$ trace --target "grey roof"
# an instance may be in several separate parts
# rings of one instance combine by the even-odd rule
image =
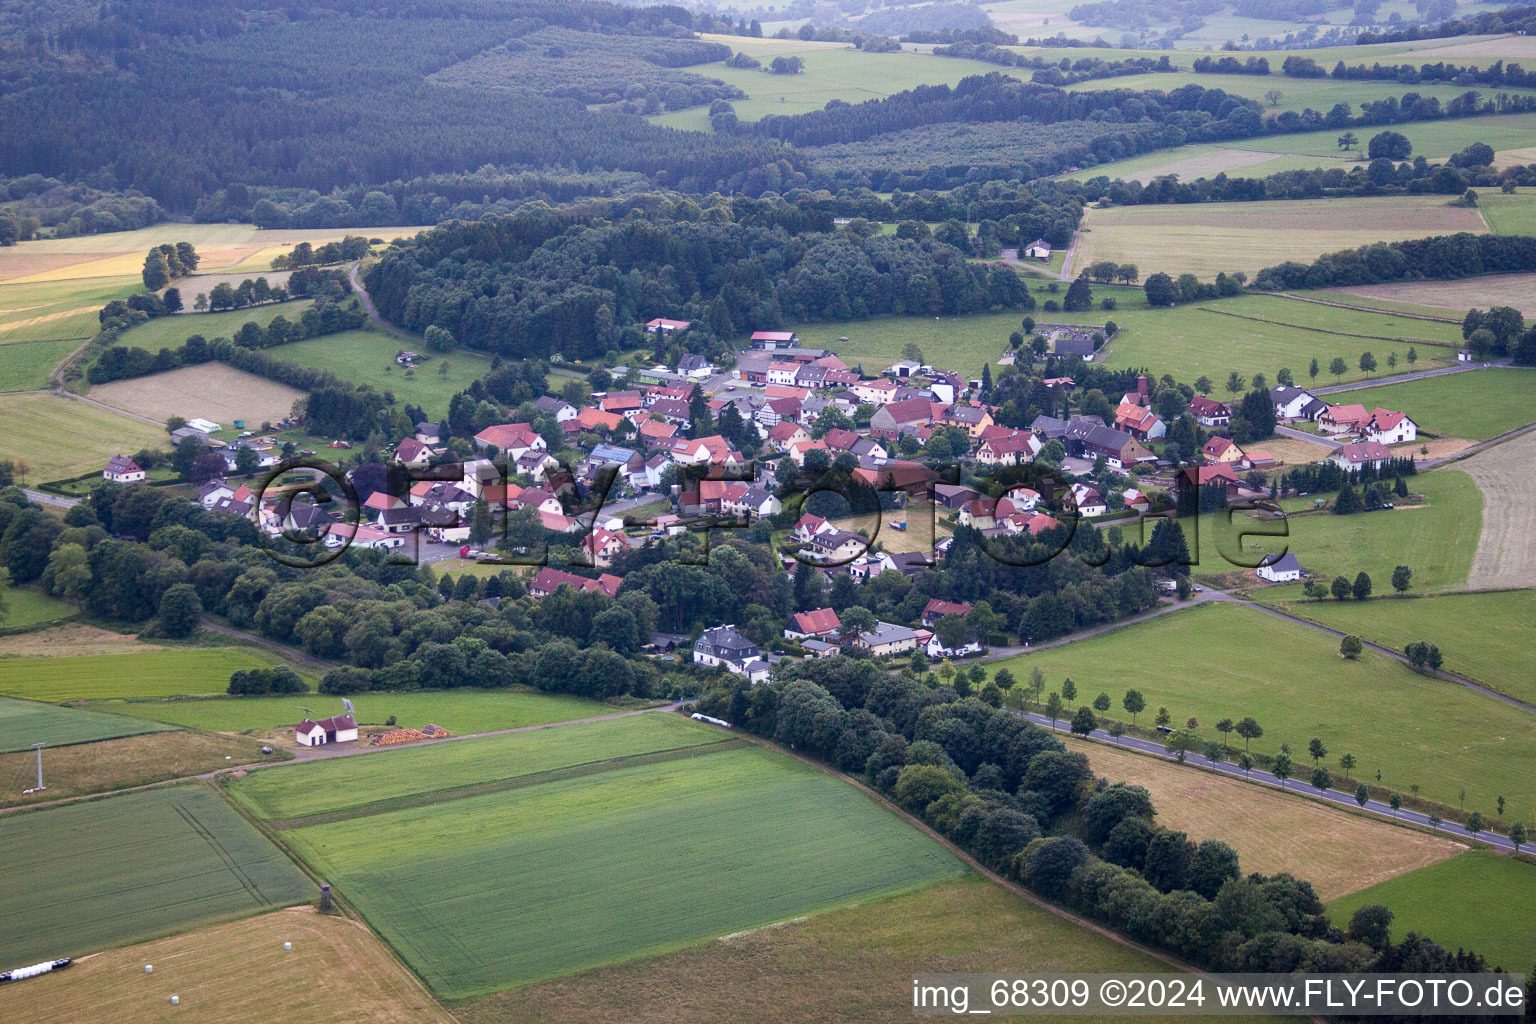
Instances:
[[[866,645],[875,646],[916,639],[917,633],[910,628],[896,624],[880,621],[874,631],[861,633],[861,639]]]
[[[1299,387],[1283,385],[1278,385],[1270,389],[1270,396],[1274,404],[1279,405],[1287,404],[1295,398],[1301,395],[1312,397],[1305,389]]]
[[[588,461],[594,464],[603,465],[611,464],[626,465],[638,454],[634,451],[617,446],[600,443],[593,448]]]
[[[545,395],[535,400],[533,404],[541,411],[552,414],[559,413],[562,409],[571,407],[569,403],[561,399]]]
[[[1091,337],[1083,337],[1075,335],[1068,336],[1058,336],[1053,343],[1053,349],[1056,354],[1069,354],[1085,357],[1090,356],[1096,351]]]
[[[1305,571],[1294,554],[1288,551],[1284,555],[1273,561],[1266,559],[1262,564],[1273,570],[1281,572],[1290,571]]]
[[[693,370],[702,369],[710,365],[706,359],[701,355],[693,353],[688,353],[679,360],[678,369],[683,372]]]
[[[1068,428],[1067,421],[1044,415],[1039,415],[1031,425],[1033,431],[1050,439],[1060,439],[1066,435]]]

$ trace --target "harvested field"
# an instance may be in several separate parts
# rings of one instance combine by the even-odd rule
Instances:
[[[1338,291],[1363,298],[1410,303],[1452,310],[1460,314],[1471,308],[1485,308],[1495,305],[1508,305],[1536,315],[1536,306],[1531,299],[1536,293],[1536,274],[1506,274],[1475,277],[1451,281],[1421,281],[1409,283],[1381,284],[1338,289]]]
[[[1461,462],[1458,467],[1471,476],[1483,493],[1484,503],[1483,526],[1468,580],[1468,589],[1482,590],[1529,586],[1536,569],[1536,480],[1531,473],[1531,467],[1536,464],[1536,431],[1492,447]]]
[[[287,760],[287,753],[262,754],[258,740],[185,731],[146,734],[49,749],[44,752],[45,791],[28,796],[21,795],[22,789],[35,786],[35,756],[30,749],[0,755],[0,806],[22,805],[94,793],[108,792],[213,771],[227,766]]]
[[[1323,253],[1377,241],[1393,241],[1461,231],[1486,234],[1487,226],[1478,210],[1448,206],[1445,199],[1437,196],[1187,205],[1092,208],[1086,211],[1074,265],[1084,268],[1099,260],[1136,263],[1147,274],[1152,267],[1173,274],[1189,271],[1208,279],[1220,271],[1245,271],[1249,273],[1288,260],[1310,260]]]
[[[1260,442],[1256,442],[1249,446],[1253,450],[1266,451],[1273,455],[1281,464],[1293,466],[1326,459],[1332,448],[1322,443],[1305,441],[1280,435]]]
[[[273,1017],[274,1001],[281,999],[281,1019],[317,1024],[453,1024],[453,1020],[363,924],[345,918],[318,914],[308,907],[298,907],[85,957],[62,974],[7,987],[6,1004],[22,1019],[39,1024],[72,1024],[87,1020],[109,1020],[119,1024],[159,1024],[166,1019],[170,994],[179,996],[174,1018],[184,1024],[241,1024]],[[144,964],[154,964],[155,973],[145,976]],[[292,951],[282,949],[284,941],[293,943]]]
[[[1187,833],[1193,840],[1220,839],[1238,851],[1243,872],[1288,873],[1311,882],[1324,901],[1354,891],[1462,852],[1466,848],[1458,843],[1281,794],[1264,787],[1122,749],[1071,738],[1068,746],[1087,755],[1095,773],[1114,781],[1125,781],[1148,789],[1160,824]]]
[[[253,267],[250,271],[212,274],[202,273],[173,281],[168,287],[175,287],[179,289],[184,299],[183,315],[192,312],[193,300],[198,293],[208,294],[221,283],[236,287],[247,280],[254,281],[258,278],[264,278],[270,287],[286,286],[292,270],[272,271]],[[248,255],[254,256],[256,251]]]
[[[50,628],[0,637],[0,658],[113,654],[160,649],[153,644],[139,642],[135,634],[119,633],[80,623],[69,622]]]
[[[1412,458],[1417,461],[1425,461],[1441,459],[1454,455],[1472,446],[1475,442],[1457,438],[1441,438],[1437,439],[1424,439],[1399,445],[1391,446],[1393,453],[1400,458]],[[1428,449],[1427,453],[1422,449]]]
[[[295,401],[305,396],[301,391],[216,362],[212,362],[93,387],[89,396],[94,400],[121,410],[163,421],[176,414],[188,419],[199,417],[227,424],[239,419],[253,427],[265,422],[279,422],[288,416]]]
[[[310,900],[316,889],[281,852],[204,784],[187,783],[8,815],[0,835],[0,901],[8,926],[0,932],[0,963],[28,964],[52,957],[76,955]]]
[[[7,252],[0,254],[0,282],[10,282],[40,274],[46,274],[102,258],[109,254],[81,253],[35,253]]]
[[[1272,159],[1274,154],[1235,149],[1210,149],[1175,159],[1168,159],[1168,154],[1161,154],[1163,161],[1160,165],[1146,167],[1123,175],[1128,180],[1135,180],[1145,184],[1158,177],[1177,174],[1182,182],[1213,176],[1223,172],[1233,173],[1243,168]],[[1074,173],[1071,177],[1093,176],[1090,170]]]

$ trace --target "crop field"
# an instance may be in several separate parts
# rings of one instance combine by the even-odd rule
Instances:
[[[100,740],[170,730],[173,726],[123,715],[109,715],[76,708],[67,708],[35,701],[0,698],[0,752],[25,750],[38,742],[52,746],[88,743]]]
[[[1335,923],[1345,927],[1351,915],[1361,906],[1380,902],[1393,909],[1392,939],[1399,942],[1410,931],[1420,932],[1451,951],[1461,947],[1485,956],[1490,966],[1513,972],[1529,972],[1536,943],[1536,866],[1488,851],[1474,850],[1330,902],[1328,912]]]
[[[1362,403],[1368,408],[1380,407],[1408,412],[1423,430],[1437,435],[1476,441],[1492,438],[1536,421],[1536,369],[1499,368],[1464,372],[1329,394],[1326,399],[1333,404]]]
[[[17,632],[0,634],[0,657],[48,657],[68,655],[108,654],[139,650],[161,649],[148,642],[140,643],[134,633],[120,633],[68,620]],[[55,600],[28,590],[16,591],[6,591],[5,598],[9,603],[14,593],[51,602]],[[55,602],[66,616],[74,610],[61,602]]]
[[[1445,657],[1445,669],[1536,705],[1536,683],[1526,668],[1529,653],[1536,644],[1536,590],[1518,590],[1481,593],[1463,593],[1404,599],[1389,597],[1370,601],[1300,600],[1273,601],[1261,590],[1257,599],[1297,615],[1399,651],[1413,641],[1424,640],[1437,644]]]
[[[272,659],[256,655],[245,649],[222,648],[159,650],[97,655],[6,659],[0,662],[0,694],[37,700],[54,701],[217,693],[225,691],[233,671],[269,667]]]
[[[100,471],[113,454],[135,452],[144,447],[161,448],[168,439],[164,429],[80,402],[50,394],[0,395],[0,459],[23,459],[32,467],[27,479],[28,484]]]
[[[1483,493],[1485,500],[1484,523],[1468,582],[1470,589],[1528,586],[1536,569],[1536,546],[1533,542],[1532,508],[1536,508],[1536,486],[1529,471],[1536,454],[1536,434],[1528,433],[1473,455],[1461,464]]]
[[[51,622],[61,621],[73,617],[77,610],[70,605],[33,589],[4,586],[0,588],[0,597],[8,608],[5,616],[0,619],[0,627],[7,631],[29,629]]]
[[[264,820],[280,820],[369,809],[371,805],[431,795],[464,787],[532,776],[568,768],[721,742],[721,731],[661,712],[483,738],[338,759],[286,769],[259,772],[230,784],[230,795]]]
[[[53,372],[82,342],[71,340],[39,340],[0,345],[0,391],[36,390],[47,387]]]
[[[1482,495],[1468,475],[1455,469],[1442,469],[1405,479],[1410,492],[1425,495],[1426,504],[1345,516],[1324,512],[1289,517],[1289,537],[1250,537],[1244,540],[1244,551],[1275,552],[1287,547],[1310,573],[1326,577],[1344,574],[1352,581],[1361,570],[1371,576],[1376,594],[1390,592],[1390,577],[1396,565],[1407,565],[1414,571],[1413,588],[1418,594],[1464,587],[1482,529]],[[1205,560],[1212,547],[1204,545],[1198,572],[1229,571],[1230,567],[1219,555],[1212,564]],[[1300,586],[1293,584],[1272,591],[1277,594],[1300,595]]]
[[[254,322],[264,327],[279,315],[296,322],[313,303],[307,298],[285,302],[264,304],[226,312],[192,313],[154,318],[120,334],[119,344],[155,352],[162,348],[177,348],[192,334],[199,334],[208,339],[233,336],[246,322]],[[195,292],[184,292],[184,299],[190,308]]]
[[[393,715],[401,727],[419,728],[427,724],[437,724],[458,736],[615,713],[614,706],[567,696],[521,691],[444,690],[397,693],[366,693],[351,696],[359,723],[382,725]],[[213,732],[262,733],[296,724],[302,716],[297,704],[307,698],[276,696],[268,697],[224,697],[194,700],[103,702],[93,709],[125,714]],[[316,700],[335,703],[335,698],[316,696]]]
[[[7,1009],[33,1024],[70,1024],[85,1020],[109,1020],[119,1024],[160,1024],[166,1019],[170,995],[178,995],[175,1019],[196,1024],[243,1024],[269,1018],[280,1001],[282,1019],[319,1024],[453,1024],[453,1020],[363,924],[343,917],[317,914],[310,907],[296,907],[88,956],[61,974],[37,982],[8,987]],[[144,964],[155,966],[153,975],[144,975]],[[283,942],[292,942],[293,950],[283,951]]]
[[[89,396],[95,401],[152,419],[165,420],[176,414],[188,419],[198,417],[225,424],[240,420],[253,427],[262,423],[280,422],[288,417],[294,404],[304,393],[294,388],[215,362],[211,362],[137,378],[119,381],[93,387]]]
[[[1356,301],[1416,304],[1442,314],[1451,313],[1462,316],[1468,308],[1485,308],[1495,305],[1508,305],[1536,316],[1536,303],[1532,302],[1533,291],[1536,287],[1536,274],[1505,274],[1475,277],[1451,281],[1431,281],[1370,285],[1341,289],[1337,293],[1343,301]]]
[[[283,854],[205,785],[185,784],[26,812],[8,818],[0,834],[0,875],[5,885],[8,926],[0,936],[0,961],[25,965],[51,957],[72,956],[311,899],[316,890]]]
[[[1087,755],[1096,775],[1141,786],[1150,792],[1159,824],[1185,832],[1194,840],[1220,839],[1239,852],[1243,873],[1288,873],[1310,882],[1325,901],[1463,852],[1462,844],[1290,797],[1259,785],[1171,763],[1165,759],[1072,738],[1068,746]]]
[[[489,371],[491,361],[483,355],[462,350],[446,354],[432,354],[413,371],[403,369],[395,363],[396,352],[412,344],[385,332],[364,328],[320,337],[283,346],[271,351],[275,357],[293,364],[329,371],[357,385],[367,384],[379,390],[392,392],[400,402],[421,405],[432,416],[446,415],[449,399]]]
[[[135,291],[136,278],[122,277],[114,279],[28,284],[0,283],[0,341],[77,339],[83,341],[94,333],[99,322],[97,312],[110,299],[125,297]],[[11,253],[0,253],[0,279],[2,279]]]
[[[1250,295],[1212,302],[1161,309],[1128,309],[1088,314],[1034,314],[1038,320],[1049,317],[1052,322],[1099,322],[1112,317],[1121,329],[1098,359],[1103,365],[1120,368],[1149,368],[1155,376],[1166,372],[1189,383],[1205,375],[1221,390],[1232,370],[1247,378],[1261,371],[1272,384],[1279,369],[1288,367],[1301,387],[1365,379],[1358,365],[1361,353],[1371,351],[1384,369],[1388,354],[1397,352],[1401,365],[1411,344],[1416,348],[1418,370],[1452,364],[1455,349],[1420,342],[1379,340],[1385,338],[1438,338],[1460,330],[1454,325],[1405,318],[1388,313],[1340,310],[1272,296]],[[1334,357],[1343,358],[1347,372],[1335,379],[1327,370]],[[1319,378],[1308,378],[1309,363],[1314,357],[1320,365]]]
[[[25,797],[21,790],[35,786],[35,755],[30,749],[0,755],[0,806],[22,805],[129,788],[213,771],[230,766],[287,760],[290,755],[282,752],[262,754],[259,740],[177,730],[151,733],[44,750],[44,791]]]
[[[911,1011],[899,994],[909,990],[912,964],[920,961],[950,972],[985,972],[1007,963],[1027,964],[1032,972],[1112,971],[1165,972],[1167,965],[1046,912],[976,874],[909,893],[723,938],[652,958],[610,966],[454,1006],[460,1024],[526,1024],[555,1020],[649,1024],[712,1024],[724,1020],[774,1021],[783,1024],[825,1024],[830,1021],[898,1022],[911,1019]],[[1079,1017],[1086,1024],[1124,1018]]]
[[[1089,166],[1060,176],[1068,180],[1086,181],[1101,176],[1147,183],[1155,178],[1177,173],[1181,181],[1195,180],[1224,172],[1233,177],[1251,177],[1247,168],[1251,165],[1263,163],[1273,158],[1272,154],[1202,145],[1186,145],[1166,150],[1159,150],[1106,164]]]
[[[1536,812],[1536,784],[1527,768],[1536,749],[1529,713],[1444,680],[1417,673],[1404,664],[1367,650],[1355,663],[1341,660],[1336,637],[1241,606],[1213,605],[998,664],[1024,680],[1039,666],[1052,690],[1071,675],[1080,694],[1109,693],[1116,706],[1127,689],[1140,689],[1147,703],[1146,723],[1158,707],[1167,706],[1176,723],[1196,715],[1202,739],[1220,739],[1211,726],[1221,718],[1255,717],[1266,733],[1253,742],[1252,751],[1273,756],[1285,742],[1297,753],[1298,771],[1311,765],[1303,754],[1311,737],[1321,738],[1330,753],[1329,767],[1337,773],[1337,756],[1351,752],[1357,759],[1356,777],[1372,777],[1381,769],[1381,784],[1407,793],[1417,783],[1422,797],[1456,806],[1460,787],[1466,786],[1468,808],[1491,813],[1496,794],[1508,797],[1510,821]]]
[[[1463,231],[1486,233],[1486,225],[1477,209],[1450,207],[1444,197],[1437,196],[1170,205],[1091,207],[1086,211],[1075,262],[1084,267],[1101,260],[1135,263],[1147,275],[1158,269],[1175,276],[1188,271],[1208,280],[1220,272],[1244,271],[1251,275],[1262,268],[1290,260],[1310,260],[1324,253],[1378,241],[1393,241]]]
[[[754,40],[728,36],[706,36],[710,40],[724,42],[736,49],[755,53],[766,67],[775,55],[798,55],[805,61],[804,71],[794,75],[774,75],[763,69],[735,69],[722,62],[688,66],[687,71],[735,85],[747,94],[748,99],[731,101],[739,119],[753,122],[767,115],[793,115],[821,109],[833,98],[853,103],[880,98],[924,84],[954,84],[969,76],[1007,70],[979,61],[933,57],[909,52],[867,53],[846,47],[796,41]],[[711,131],[706,106],[652,116],[651,122],[689,130]]]
[[[440,997],[458,999],[683,947],[706,939],[953,878],[964,869],[946,850],[840,779],[755,744],[732,745],[681,759],[626,765],[531,786],[285,832],[294,848],[330,879]]]

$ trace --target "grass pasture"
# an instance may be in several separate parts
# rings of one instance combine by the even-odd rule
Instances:
[[[254,322],[264,327],[280,315],[295,323],[312,304],[312,300],[301,299],[284,302],[263,304],[226,312],[188,313],[151,319],[122,333],[117,344],[157,352],[162,348],[177,348],[193,334],[199,334],[210,340],[219,337],[232,337],[245,323]],[[189,309],[195,296],[195,292],[184,292],[184,298]],[[197,278],[183,279],[194,282]]]
[[[1380,407],[1408,412],[1424,431],[1441,436],[1476,441],[1492,438],[1536,421],[1536,369],[1497,368],[1457,373],[1330,394],[1326,398],[1333,404],[1363,403],[1368,409]]]
[[[476,785],[532,776],[562,769],[716,743],[723,739],[720,730],[660,712],[534,731],[329,760],[320,763],[259,772],[229,785],[232,798],[266,821],[354,811],[387,801],[407,799]]]
[[[1526,668],[1528,655],[1536,643],[1536,590],[1482,592],[1399,599],[1390,597],[1363,602],[1290,600],[1272,603],[1286,611],[1399,651],[1412,641],[1425,640],[1437,644],[1444,655],[1446,669],[1536,705],[1536,685]]]
[[[0,830],[0,877],[4,880],[8,926],[0,935],[0,961],[23,965],[58,956],[73,956],[311,899],[316,890],[282,853],[205,785],[185,784],[16,814]]]
[[[130,454],[144,448],[164,448],[168,437],[162,428],[84,403],[50,394],[0,394],[0,459],[23,459],[32,467],[26,481],[28,485],[100,471],[113,454]]]
[[[173,1008],[176,1020],[205,1024],[246,1024],[272,1015],[275,995],[280,993],[283,1019],[324,1024],[453,1024],[453,1020],[363,924],[342,917],[317,914],[309,907],[297,907],[193,931],[130,947],[105,951],[76,962],[68,971],[35,983],[11,987],[6,995],[9,1011],[34,1024],[71,1024],[85,1020],[110,1020],[118,1024],[161,1024]],[[168,1008],[171,994],[179,997],[179,1007]],[[155,973],[145,976],[144,964],[154,964]],[[293,942],[293,951],[283,951],[283,942]]]
[[[1337,769],[1337,756],[1351,752],[1357,759],[1356,777],[1373,777],[1380,768],[1383,784],[1405,792],[1417,782],[1422,797],[1456,806],[1460,786],[1466,786],[1468,808],[1491,812],[1496,794],[1508,797],[1510,818],[1536,813],[1536,786],[1527,767],[1536,755],[1536,738],[1528,713],[1453,683],[1419,674],[1400,662],[1368,651],[1355,663],[1339,659],[1337,638],[1239,605],[1217,604],[999,663],[1024,680],[1039,666],[1052,690],[1071,675],[1080,694],[1109,693],[1118,710],[1120,697],[1131,687],[1143,692],[1148,711],[1138,721],[1149,722],[1157,707],[1166,706],[1177,723],[1196,715],[1202,738],[1220,739],[1211,726],[1221,718],[1253,716],[1266,731],[1252,746],[1254,752],[1273,756],[1285,742],[1298,752],[1298,771],[1311,764],[1304,754],[1309,739],[1319,737],[1330,752],[1330,769]]]
[[[1074,264],[1083,268],[1101,260],[1136,264],[1148,275],[1155,269],[1174,275],[1189,271],[1207,280],[1221,272],[1246,271],[1250,276],[1262,268],[1291,260],[1308,261],[1322,254],[1378,241],[1392,241],[1465,231],[1483,233],[1488,229],[1477,209],[1449,207],[1445,198],[1437,196],[1192,204],[1088,208]]]
[[[432,354],[414,371],[405,370],[395,363],[395,354],[409,343],[396,336],[369,327],[325,336],[291,344],[271,351],[274,356],[286,362],[327,371],[358,385],[367,384],[380,391],[391,391],[400,402],[420,405],[432,416],[446,415],[449,399],[490,371],[490,359],[463,349],[447,354]],[[441,372],[444,365],[448,365],[448,373]]]
[[[38,390],[48,386],[53,372],[82,342],[74,340],[37,340],[23,341],[0,345],[0,391]]]
[[[0,283],[0,341],[76,339],[82,341],[93,335],[99,323],[98,310],[113,298],[123,298],[135,291],[136,278],[122,277],[113,279],[26,284]],[[10,258],[8,254],[0,253],[0,274],[4,273],[5,260]]]
[[[1517,973],[1529,971],[1536,946],[1536,865],[1484,850],[1474,850],[1337,899],[1328,905],[1329,916],[1342,928],[1360,906],[1377,903],[1388,905],[1395,914],[1391,929],[1393,941],[1400,941],[1410,931],[1418,931],[1451,951],[1459,947],[1484,955],[1490,966]]]
[[[93,387],[89,396],[95,401],[152,419],[166,420],[175,414],[189,419],[199,417],[226,425],[240,419],[250,427],[286,420],[296,400],[304,397],[303,391],[215,362],[210,362],[137,378],[118,381]]]
[[[7,612],[0,620],[0,629],[7,631],[31,630],[44,624],[66,620],[76,615],[76,609],[70,605],[33,589],[4,586],[0,591],[0,596],[7,608]]]
[[[1346,516],[1324,512],[1288,517],[1286,537],[1245,537],[1243,551],[1275,553],[1286,547],[1309,572],[1325,577],[1344,575],[1352,581],[1361,570],[1372,578],[1375,593],[1389,593],[1391,573],[1398,564],[1414,569],[1414,591],[1425,594],[1465,586],[1482,529],[1483,496],[1469,475],[1454,469],[1441,469],[1406,479],[1410,491],[1426,496],[1427,504]],[[1214,537],[1202,538],[1199,573],[1231,571],[1232,567],[1220,554],[1217,538],[1226,539],[1224,523],[1219,525]],[[1264,592],[1299,597],[1300,585],[1290,584]],[[1202,518],[1201,529],[1206,530],[1211,517]]]
[[[613,767],[602,772],[283,833],[296,851],[330,879],[441,998],[459,999],[683,947],[708,939],[927,885],[960,875],[963,867],[946,850],[842,780],[760,746],[747,744],[683,759]]]
[[[1161,825],[1188,833],[1194,840],[1220,839],[1239,852],[1244,873],[1288,873],[1312,883],[1324,901],[1366,887],[1464,851],[1458,843],[1287,796],[1264,787],[1104,744],[1068,739],[1069,748],[1086,753],[1096,775],[1141,786],[1149,791]]]
[[[37,700],[54,701],[203,694],[225,692],[232,672],[271,666],[271,659],[236,648],[196,648],[141,651],[94,655],[6,659],[0,662],[0,694]]]
[[[1536,456],[1536,433],[1527,433],[1479,452],[1459,464],[1477,484],[1485,499],[1485,513],[1476,553],[1468,579],[1468,589],[1491,589],[1528,586],[1536,569],[1536,546],[1531,519],[1533,504],[1536,500],[1536,484],[1529,471]]]
[[[22,797],[21,790],[35,785],[35,755],[29,750],[0,754],[0,784],[8,787],[0,793],[0,805],[19,805],[124,789],[213,771],[232,765],[282,761],[289,756],[284,753],[262,754],[260,741],[180,730],[144,734],[44,750],[44,792]]]
[[[1490,227],[1495,233],[1507,235],[1536,235],[1536,192],[1530,189],[1509,194],[1497,191],[1485,189],[1479,192],[1479,208]]]
[[[365,693],[351,696],[359,723],[382,725],[393,715],[403,728],[436,724],[457,735],[500,730],[614,713],[613,706],[566,696],[520,691],[445,690],[396,693]],[[308,697],[297,695],[262,697],[223,697],[193,700],[105,702],[94,708],[214,732],[261,734],[296,723],[303,716],[297,705],[310,702]],[[314,697],[328,708],[337,703],[334,697]],[[316,713],[332,713],[316,707]]]
[[[1536,147],[1536,114],[1503,114],[1459,119],[1450,119],[1393,125],[1391,129],[1405,135],[1413,145],[1413,156],[1423,156],[1432,161],[1444,160],[1475,142],[1483,142],[1497,151]],[[1336,159],[1340,153],[1337,129],[1314,132],[1278,135],[1216,144],[1223,147],[1280,154],[1292,154]],[[1355,133],[1365,142],[1376,132],[1368,131]],[[1292,83],[1289,78],[1275,84],[1283,90]]]
[[[976,874],[909,893],[723,938],[652,958],[602,968],[457,1005],[454,1012],[461,1024],[526,1024],[557,1020],[643,1024],[708,1024],[728,1020],[774,1021],[780,1024],[822,1024],[853,1021],[898,1024],[911,1018],[908,991],[914,963],[954,972],[994,972],[999,964],[1019,963],[1039,972],[1115,971],[1164,972],[1167,965],[1057,917]],[[1085,1024],[1124,1018],[1074,1017]]]
[[[26,750],[36,743],[44,743],[50,746],[90,743],[101,740],[169,730],[175,727],[166,724],[120,715],[109,715],[81,709],[61,707],[36,701],[0,698],[0,752]]]

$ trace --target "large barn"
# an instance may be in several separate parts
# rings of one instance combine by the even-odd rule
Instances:
[[[358,727],[352,715],[342,715],[316,721],[304,720],[296,728],[296,739],[301,745],[317,746],[333,743],[356,741],[358,737]]]

